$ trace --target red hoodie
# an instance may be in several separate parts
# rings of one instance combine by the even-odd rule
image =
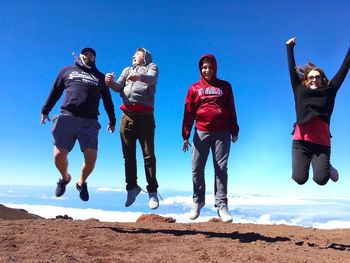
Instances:
[[[217,78],[217,63],[215,57],[207,53],[206,55],[202,56],[199,62],[200,75],[200,80],[192,85],[189,89],[186,97],[184,115],[182,129],[182,136],[185,141],[190,137],[190,133],[193,125],[194,120],[196,120],[196,128],[201,131],[213,132],[224,131],[230,131],[233,136],[238,136],[239,129],[238,125],[232,89],[231,85],[226,81],[221,80]],[[212,60],[212,66],[214,69],[214,75],[209,83],[201,73],[201,62],[206,56]]]

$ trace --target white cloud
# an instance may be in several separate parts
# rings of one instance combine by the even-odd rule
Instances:
[[[140,212],[126,212],[108,211],[97,209],[89,209],[69,208],[56,206],[40,205],[15,204],[3,204],[8,207],[24,209],[30,213],[35,214],[48,219],[50,218],[54,218],[58,215],[67,215],[71,217],[76,220],[84,220],[92,218],[98,219],[105,222],[135,222],[139,216],[140,216],[144,213]]]
[[[265,214],[261,216],[257,219],[256,223],[259,224],[272,224],[274,223],[270,214]]]
[[[350,219],[349,221],[331,220],[330,221],[323,223],[319,223],[315,222],[312,226],[316,228],[325,229],[335,229],[346,228],[350,228]]]
[[[265,224],[269,225],[276,224],[280,224],[301,226],[323,228],[333,228],[350,227],[350,224],[345,219],[344,221],[334,220],[341,218],[349,218],[350,223],[350,211],[347,208],[350,200],[345,198],[326,198],[302,196],[298,197],[266,195],[244,194],[228,195],[231,213],[236,223],[242,223]],[[206,194],[206,205],[202,210],[201,216],[195,221],[188,220],[189,210],[192,205],[192,196],[176,196],[167,198],[160,204],[163,206],[176,206],[176,210],[187,209],[187,213],[169,215],[179,222],[205,222],[216,216],[216,210],[214,207],[214,198],[213,194]],[[323,208],[327,205],[327,209]],[[333,219],[330,215],[334,215]],[[214,216],[207,216],[212,214]]]
[[[161,202],[162,205],[174,205],[178,204],[186,206],[191,206],[192,204],[192,197],[190,196],[173,196],[175,197],[170,197],[166,198],[162,201]]]
[[[95,191],[100,192],[124,192],[125,190],[126,189],[118,188],[114,188],[104,187],[100,187]]]
[[[41,195],[38,197],[43,200],[66,200],[70,199],[64,196],[58,197],[51,195],[53,196]]]
[[[176,205],[180,205],[187,208],[192,207],[193,203],[192,197],[191,195],[189,196],[177,196],[165,198],[162,202],[161,200],[161,205],[165,205],[169,206]],[[214,198],[213,194],[207,194],[205,197],[206,206],[207,205],[214,205]]]
[[[279,225],[281,224],[286,225],[290,225],[303,226],[300,222],[303,220],[299,218],[295,218],[281,219],[277,220],[273,218],[273,215],[269,214],[264,214],[258,217],[242,218],[234,218],[234,222],[241,223],[251,223],[255,224],[272,225]]]
[[[26,194],[17,194],[12,191],[8,191],[8,193],[0,193],[0,197],[18,198],[29,198],[30,196]]]
[[[302,198],[298,198],[286,196],[261,195],[244,194],[242,195],[232,195],[228,196],[229,201],[231,205],[238,206],[256,206],[260,205],[267,206],[267,205],[274,206],[298,205],[309,205],[316,204],[320,202],[321,201],[316,199]]]
[[[298,198],[286,196],[285,197],[269,195],[262,195],[244,194],[239,195],[228,195],[228,198],[230,206],[262,206],[260,205],[267,206],[306,205],[313,205],[321,203],[323,204],[336,202],[339,199],[321,199],[301,198],[303,197]],[[165,198],[161,203],[163,205],[181,205],[185,207],[191,207],[193,203],[192,196],[176,196],[172,197]],[[214,205],[214,194],[208,194],[205,196],[206,204],[209,205]]]
[[[272,224],[282,224],[330,229],[339,228],[350,228],[350,200],[345,198],[324,198],[296,197],[265,195],[244,194],[228,195],[229,203],[229,207],[235,223]],[[94,218],[108,222],[135,222],[139,216],[145,213],[149,213],[148,204],[148,199],[144,198],[144,206],[141,206],[140,211],[133,212],[107,211],[99,209],[93,209],[69,208],[60,206],[15,204],[4,204],[9,207],[24,209],[31,213],[36,214],[45,218],[54,218],[58,215],[64,215],[66,214],[74,219],[84,219]],[[160,209],[154,212],[162,216],[169,216],[176,219],[178,223],[189,223],[206,222],[212,218],[217,216],[214,206],[214,198],[213,194],[206,194],[206,206],[201,210],[201,214],[199,218],[193,221],[189,220],[189,213],[192,206],[192,196],[190,195],[177,195],[166,198],[160,202]],[[119,190],[114,188],[100,188],[99,192],[119,192]],[[58,200],[58,198],[47,195],[41,195],[40,199],[53,199]],[[55,205],[56,201],[51,203]]]

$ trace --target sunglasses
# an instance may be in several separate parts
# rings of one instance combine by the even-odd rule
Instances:
[[[319,80],[321,79],[321,75],[318,75],[314,76],[308,76],[307,79],[310,80],[316,79]]]

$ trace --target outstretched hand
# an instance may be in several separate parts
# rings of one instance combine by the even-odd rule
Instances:
[[[112,87],[114,84],[115,73],[113,72],[111,73],[107,73],[105,76],[105,82],[108,87]]]
[[[294,44],[295,46],[296,42],[296,37],[292,37],[294,38],[290,38],[286,43],[288,45]]]
[[[45,124],[45,120],[51,121],[50,120],[50,119],[49,115],[43,114],[42,113],[40,124],[42,124],[40,125]]]

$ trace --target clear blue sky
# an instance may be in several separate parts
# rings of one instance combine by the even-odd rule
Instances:
[[[160,192],[169,189],[192,189],[190,153],[182,153],[181,123],[185,96],[189,86],[199,79],[198,60],[204,53],[213,53],[218,59],[218,77],[230,81],[234,91],[239,124],[241,129],[238,142],[232,145],[229,166],[229,192],[244,191],[254,193],[290,192],[323,195],[341,195],[350,196],[350,136],[350,75],[345,81],[337,97],[331,125],[333,138],[332,159],[342,178],[336,184],[331,182],[326,187],[319,187],[311,180],[304,186],[298,186],[291,178],[291,130],[295,118],[293,98],[287,69],[285,41],[292,36],[297,36],[296,59],[298,64],[303,64],[311,60],[324,69],[329,78],[334,75],[341,63],[350,44],[350,4],[349,0],[331,1],[251,1],[91,1],[17,1],[1,0],[0,5],[0,52],[0,105],[1,117],[0,185],[48,185],[53,188],[59,175],[54,166],[52,152],[51,123],[40,126],[40,111],[60,67],[73,64],[72,51],[79,52],[84,46],[92,46],[97,52],[97,65],[102,72],[115,72],[118,76],[124,67],[130,65],[132,55],[137,47],[144,47],[151,51],[160,71],[156,97],[156,151]],[[101,102],[99,155],[95,171],[87,181],[94,186],[124,187],[124,168],[118,131],[112,135],[105,131],[108,121]],[[75,180],[79,176],[82,159],[78,146],[70,155],[70,172]],[[213,171],[210,156],[207,166],[207,191],[213,190]],[[112,91],[119,129],[121,98]],[[138,153],[140,185],[145,186],[142,156]],[[51,117],[59,113],[60,100],[51,113]]]

